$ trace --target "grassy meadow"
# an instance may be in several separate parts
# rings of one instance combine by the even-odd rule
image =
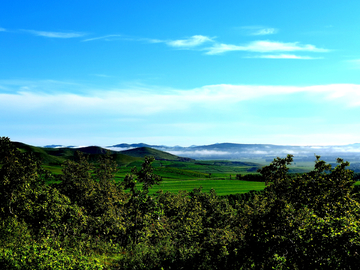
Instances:
[[[161,176],[163,180],[159,185],[152,188],[150,193],[154,193],[161,189],[161,190],[175,193],[181,190],[191,191],[195,188],[202,187],[205,193],[214,188],[218,195],[224,195],[248,192],[252,190],[262,190],[265,186],[263,182],[243,181],[236,180],[236,175],[256,174],[258,169],[271,163],[265,159],[245,160],[185,160],[165,152],[145,147],[126,151],[122,153],[116,152],[112,152],[111,156],[118,165],[119,169],[115,176],[117,182],[122,181],[126,175],[130,173],[133,167],[140,169],[144,156],[154,156],[156,160],[151,164],[154,168],[154,173]],[[68,159],[73,160],[77,150],[66,148],[41,148],[27,145],[20,143],[15,144],[22,152],[34,152],[43,162],[43,167],[55,174],[61,174],[62,168],[61,164]],[[294,162],[289,167],[289,173],[302,173],[311,171],[314,167],[314,162],[308,161]],[[79,149],[89,156],[89,161],[94,162],[102,155],[108,151],[99,147],[86,147],[88,148]]]
[[[254,174],[258,168],[266,165],[265,161],[260,160],[256,160],[256,162],[246,161],[207,160],[183,161],[171,161],[157,160],[153,163],[154,173],[161,176],[163,180],[158,186],[154,186],[149,193],[155,193],[160,190],[176,193],[181,190],[190,191],[196,188],[202,187],[203,191],[207,192],[214,188],[218,195],[224,195],[240,193],[246,193],[252,190],[261,190],[265,188],[264,182],[244,181],[236,180],[236,174]],[[127,174],[131,173],[131,169],[135,167],[139,168],[144,160],[140,159],[125,165],[119,166],[119,170],[115,176],[115,180],[118,182],[123,180]],[[313,167],[313,163],[309,162],[305,162],[290,166],[290,171],[295,173],[299,172],[310,171]],[[61,174],[61,165],[44,165],[44,168],[55,174]]]
[[[245,193],[251,190],[262,190],[265,186],[263,182],[240,181],[235,179],[236,174],[249,174],[248,170],[253,170],[255,164],[249,163],[222,161],[193,161],[189,162],[171,161],[158,161],[158,160],[153,163],[154,173],[161,176],[163,180],[158,186],[154,186],[149,193],[154,193],[160,190],[167,191],[175,193],[181,190],[191,191],[195,188],[203,187],[203,191],[207,192],[214,188],[218,195],[225,195],[239,193]],[[118,171],[115,175],[115,180],[118,182],[123,180],[127,174],[131,173],[131,169],[134,167],[140,168],[143,161],[139,160],[124,166],[120,166]],[[59,165],[44,165],[44,168],[50,171],[54,174],[61,174],[62,167]]]

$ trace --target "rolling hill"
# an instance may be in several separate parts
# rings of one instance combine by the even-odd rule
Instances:
[[[179,161],[189,161],[193,159],[181,157],[162,151],[148,147],[138,147],[140,148],[136,148],[128,150],[121,151],[123,154],[134,157],[138,157],[153,156],[156,160],[160,160]]]
[[[19,142],[13,142],[14,145],[22,152],[32,153],[40,159],[44,164],[49,165],[59,165],[68,159],[72,160],[76,158],[76,152],[79,151],[87,155],[91,162],[96,162],[100,156],[109,152],[118,165],[122,166],[127,165],[133,162],[138,160],[142,160],[146,156],[153,156],[157,160],[180,161],[189,161],[192,159],[177,156],[166,152],[154,149],[147,147],[143,147],[135,148],[130,150],[122,151],[114,151],[110,150],[97,146],[92,146],[77,148],[60,148],[38,147],[29,145]]]
[[[352,161],[360,161],[360,143],[345,145],[314,146],[312,145],[306,146],[286,145],[258,144],[221,143],[216,143],[216,144],[192,146],[188,147],[156,145],[146,145],[148,147],[170,153],[174,155],[188,157],[193,159],[208,160],[214,160],[218,159],[225,160],[247,160],[262,159],[270,162],[277,157],[286,157],[287,154],[294,154],[294,161],[307,161],[314,162],[315,158],[314,154],[319,155],[328,162],[335,162],[338,157],[344,158],[345,160]],[[113,150],[124,150],[133,148],[139,145],[144,145],[146,144],[119,144],[106,147]]]

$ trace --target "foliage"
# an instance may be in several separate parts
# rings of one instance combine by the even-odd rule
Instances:
[[[70,254],[65,250],[59,246],[55,247],[51,239],[42,242],[41,244],[34,241],[25,245],[20,246],[15,249],[10,247],[0,249],[0,265],[1,269],[7,269],[11,270],[36,269],[42,270],[43,269],[56,269],[97,270],[105,269],[104,267],[98,259],[92,259],[80,254]]]
[[[116,183],[115,178],[118,168],[110,153],[101,155],[95,163],[90,162],[87,155],[78,152],[76,159],[64,161],[61,174],[54,176],[45,170],[37,157],[29,153],[18,151],[7,137],[0,139],[0,259],[0,267],[4,269],[356,269],[360,261],[360,212],[359,193],[353,189],[355,181],[352,171],[348,170],[349,163],[339,159],[335,168],[316,157],[315,170],[304,174],[289,174],[288,166],[293,161],[290,155],[285,158],[278,158],[260,170],[261,178],[267,183],[264,191],[253,191],[242,195],[218,196],[215,191],[205,192],[201,188],[174,193],[159,191],[152,195],[150,189],[163,180],[155,172],[163,171],[153,168],[154,157],[146,157],[140,169],[133,168],[121,183]],[[61,184],[51,184],[56,180]]]
[[[51,231],[56,232],[62,231],[64,226],[67,227],[73,218],[74,210],[70,205],[69,199],[54,188],[50,187],[45,183],[53,177],[46,171],[42,169],[40,161],[31,154],[25,153],[21,153],[9,143],[7,137],[0,140],[2,152],[2,161],[3,165],[0,171],[0,215],[3,220],[11,218],[15,218],[26,223],[36,234],[45,234]]]
[[[125,206],[128,212],[126,220],[127,226],[127,234],[131,236],[131,240],[133,244],[137,244],[141,238],[146,238],[151,236],[153,234],[147,230],[156,230],[160,225],[158,221],[161,217],[162,213],[158,206],[157,202],[148,194],[150,189],[153,185],[158,184],[163,179],[154,173],[151,164],[155,159],[152,157],[146,157],[144,163],[139,171],[135,166],[132,170],[132,174],[127,175],[124,180],[124,188],[129,190],[131,195]],[[149,228],[151,223],[154,228]]]
[[[353,265],[360,262],[359,255],[360,249],[359,212],[360,206],[358,201],[353,197],[351,190],[353,185],[352,172],[345,169],[349,164],[338,158],[339,165],[333,169],[317,157],[314,171],[295,177],[289,177],[286,173],[288,164],[293,160],[291,155],[284,159],[277,159],[272,163],[261,170],[262,175],[267,179],[268,185],[263,195],[256,197],[251,203],[244,205],[240,221],[248,225],[244,235],[245,243],[241,243],[241,251],[244,257],[244,263],[245,267],[266,268],[276,267],[280,261],[285,269],[301,269],[305,268],[318,269],[329,268],[336,269],[341,268],[354,269]]]
[[[256,174],[245,174],[247,175],[236,174],[236,178],[237,180],[250,181],[264,182],[264,178],[260,175]]]

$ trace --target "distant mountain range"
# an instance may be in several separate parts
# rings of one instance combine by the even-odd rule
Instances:
[[[40,158],[43,164],[54,165],[58,165],[69,159],[73,160],[77,158],[76,152],[79,151],[87,155],[90,161],[97,162],[100,155],[105,154],[109,152],[118,165],[125,166],[137,161],[141,161],[146,156],[153,156],[157,160],[180,161],[191,161],[192,159],[184,157],[180,157],[163,151],[148,147],[139,147],[121,151],[117,151],[96,146],[76,147],[66,147],[59,145],[53,146],[55,145],[50,145],[43,147],[38,147],[29,145],[19,142],[13,142],[14,145],[23,152],[30,152],[39,158]]]
[[[178,156],[182,156],[197,159],[227,159],[231,160],[248,159],[264,159],[267,161],[271,161],[277,157],[284,157],[288,154],[294,155],[294,161],[315,161],[315,155],[320,155],[325,160],[329,162],[335,162],[336,158],[340,157],[347,160],[360,160],[360,143],[346,145],[322,146],[300,146],[282,145],[260,144],[247,144],[225,143],[217,143],[219,144],[204,145],[187,147],[175,146],[174,147],[161,145],[147,145],[145,146],[167,152]],[[135,148],[140,145],[143,146],[146,144],[118,144],[105,148],[116,150],[121,150]]]
[[[322,146],[298,146],[282,145],[260,144],[248,144],[226,143],[219,143],[215,144],[185,147],[177,146],[151,145],[142,143],[132,144],[123,143],[110,146],[105,146],[104,148],[114,151],[120,151],[124,154],[131,154],[131,149],[146,148],[154,149],[172,154],[172,155],[195,159],[227,159],[231,160],[248,159],[264,159],[271,162],[276,157],[284,157],[288,154],[294,155],[294,161],[312,161],[315,159],[315,155],[320,155],[325,160],[329,162],[334,162],[339,157],[349,161],[354,160],[360,161],[360,143],[346,145]],[[64,147],[57,145],[46,146],[47,147]],[[67,148],[77,148],[72,146]]]

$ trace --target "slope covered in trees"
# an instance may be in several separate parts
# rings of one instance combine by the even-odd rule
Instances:
[[[65,160],[59,184],[47,184],[54,177],[43,168],[38,158],[33,154],[20,151],[4,136],[0,141],[0,252],[0,269],[357,269],[360,262],[360,206],[358,193],[353,191],[354,180],[352,171],[347,170],[348,163],[338,158],[338,165],[334,168],[317,158],[314,171],[300,175],[288,175],[288,166],[292,161],[292,156],[276,159],[269,165],[262,168],[260,172],[268,184],[263,192],[249,196],[242,200],[232,200],[230,205],[228,198],[219,198],[215,192],[205,193],[199,188],[190,192],[166,193],[160,191],[154,195],[149,195],[149,189],[162,180],[155,174],[151,165],[153,158],[146,157],[141,168],[134,168],[121,183],[115,183],[114,177],[117,167],[109,154],[101,157],[96,164],[90,163],[84,154],[79,153],[76,160]]]

